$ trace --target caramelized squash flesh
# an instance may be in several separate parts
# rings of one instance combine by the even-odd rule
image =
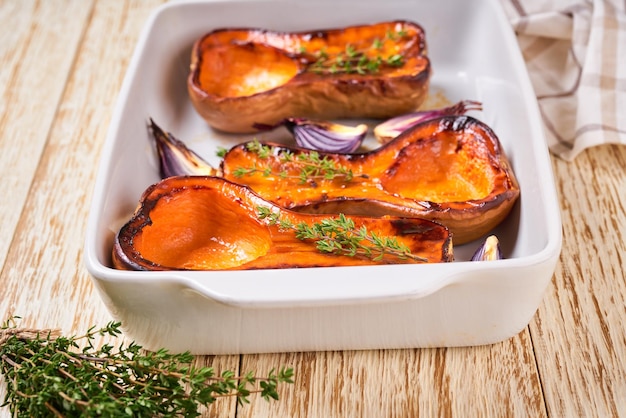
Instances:
[[[487,198],[496,185],[496,169],[486,157],[475,154],[481,150],[468,144],[459,147],[464,141],[463,132],[442,132],[428,139],[408,143],[397,155],[394,162],[384,172],[380,173],[380,183],[385,191],[393,195],[408,199],[416,199],[441,204],[448,202],[465,202],[481,200]]]
[[[134,237],[134,248],[145,258],[160,265],[186,269],[228,269],[250,262],[266,254],[271,246],[271,238],[268,229],[251,218],[239,216],[239,204],[235,201],[222,198],[217,189],[184,187],[178,190],[173,190],[158,200],[150,212],[151,224],[143,227]]]
[[[403,263],[445,262],[453,260],[451,239],[448,229],[439,224],[421,219],[351,217],[357,229],[363,228],[381,237],[393,238],[420,259],[406,258],[384,253],[379,260],[361,255],[350,256],[321,252],[314,241],[297,238],[294,231],[260,218],[257,213],[261,207],[278,214],[280,218],[294,225],[301,224],[312,226],[332,218],[326,215],[304,214],[283,209],[261,198],[247,187],[216,177],[191,176],[187,177],[170,177],[148,188],[141,197],[137,210],[117,234],[113,250],[113,263],[116,268],[131,270],[235,270],[271,268],[319,267]]]
[[[202,57],[203,71],[198,74],[198,86],[207,93],[216,97],[229,97],[234,98],[250,96],[258,93],[276,88],[291,80],[300,70],[298,63],[279,50],[262,44],[253,44],[249,45],[236,45],[216,47],[206,50]]]

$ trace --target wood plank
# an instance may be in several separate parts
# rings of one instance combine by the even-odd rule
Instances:
[[[551,287],[530,327],[534,344],[548,411],[551,416],[578,416],[597,417],[626,416],[626,269],[626,150],[626,146],[603,146],[587,150],[571,164],[554,158],[553,162],[561,204],[564,236],[560,264]]]
[[[68,73],[71,67],[89,15],[92,7],[92,1],[73,0],[50,2],[41,2],[33,0],[0,1],[0,101],[0,177],[2,181],[4,198],[0,200],[0,256],[0,266],[4,262],[16,226],[44,147],[64,89]]]
[[[286,417],[409,417],[423,416],[456,417],[482,416],[535,417],[546,416],[540,384],[528,332],[524,330],[519,335],[501,343],[487,346],[460,348],[385,350],[252,355],[243,356],[242,370],[259,370],[261,375],[273,367],[293,366],[295,370],[295,384],[283,387],[280,392],[282,399],[277,402],[259,402],[241,407],[238,416],[247,418],[275,416]]]

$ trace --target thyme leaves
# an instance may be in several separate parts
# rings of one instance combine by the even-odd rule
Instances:
[[[405,30],[399,30],[395,31],[389,30],[382,39],[378,37],[373,39],[370,45],[364,48],[358,48],[354,45],[349,43],[340,51],[336,53],[330,53],[327,48],[322,48],[311,52],[314,60],[307,70],[319,74],[357,74],[362,75],[379,73],[383,67],[402,67],[405,62],[405,57],[401,54],[397,53],[386,56],[382,54],[384,47],[386,41],[397,43],[408,35]],[[299,53],[307,53],[306,48],[302,47]]]
[[[247,167],[238,167],[234,169],[232,174],[238,178],[259,173],[265,177],[274,176],[281,178],[297,178],[300,184],[309,184],[316,185],[316,181],[323,180],[339,180],[345,182],[353,181],[354,175],[352,170],[341,165],[327,155],[322,155],[318,152],[313,150],[297,153],[284,149],[280,149],[276,152],[276,148],[261,143],[256,139],[246,144],[246,149],[256,154],[261,162],[266,160],[267,164],[257,164]],[[273,157],[276,164],[270,162]],[[358,177],[366,177],[364,174]]]
[[[250,395],[257,394],[267,400],[278,399],[278,385],[293,382],[293,368],[272,369],[265,377],[257,377],[251,372],[238,376],[228,369],[219,374],[211,367],[198,367],[193,365],[194,356],[188,352],[174,354],[162,349],[153,352],[144,350],[136,343],[121,344],[116,348],[109,343],[97,348],[93,345],[97,335],[117,337],[121,334],[120,322],[112,322],[101,328],[91,327],[85,335],[66,337],[50,330],[29,330],[17,328],[14,316],[0,327],[0,371],[5,377],[7,392],[2,406],[8,406],[13,416],[126,416],[149,417],[198,416],[199,406],[207,406],[222,397],[236,396],[239,403],[248,403]],[[80,342],[85,348],[79,349]]]
[[[267,220],[270,225],[275,225],[284,230],[292,230],[298,239],[305,241],[314,241],[318,252],[354,257],[361,256],[377,262],[382,260],[387,255],[403,260],[411,260],[423,262],[428,261],[424,258],[411,253],[409,247],[399,242],[396,237],[383,236],[368,230],[366,226],[357,227],[354,220],[340,213],[336,218],[327,218],[311,225],[305,222],[294,223],[268,208],[259,206],[257,210],[257,217],[262,220]]]

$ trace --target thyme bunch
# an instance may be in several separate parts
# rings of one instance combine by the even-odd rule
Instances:
[[[328,218],[312,225],[302,222],[295,224],[268,208],[259,206],[257,210],[257,218],[268,221],[270,225],[277,225],[284,230],[293,230],[297,238],[301,240],[311,240],[315,242],[317,249],[321,252],[347,256],[351,257],[360,256],[368,258],[374,261],[381,261],[386,254],[405,260],[428,261],[424,258],[411,253],[409,247],[401,243],[394,237],[385,237],[370,231],[364,226],[357,228],[353,220],[340,213],[337,218]]]
[[[92,327],[82,336],[65,337],[49,330],[28,330],[16,328],[14,316],[0,327],[0,370],[5,378],[7,393],[2,407],[8,406],[13,416],[62,417],[92,416],[115,417],[123,416],[146,417],[197,416],[199,407],[213,403],[217,398],[236,395],[238,403],[247,403],[251,394],[257,393],[266,400],[278,399],[277,386],[282,383],[293,383],[293,368],[283,368],[278,371],[273,370],[264,378],[255,377],[251,372],[239,377],[227,370],[218,375],[212,367],[196,367],[192,365],[194,356],[188,353],[173,354],[164,349],[153,352],[145,351],[137,343],[122,344],[116,349],[113,345],[105,344],[98,348],[93,345],[94,338],[99,335],[120,336],[120,322],[112,322],[99,329]],[[79,342],[85,345],[79,350]]]
[[[320,74],[337,74],[341,73],[352,74],[374,74],[379,72],[383,66],[394,67],[401,67],[404,63],[404,56],[401,54],[394,54],[384,57],[380,52],[383,48],[385,40],[396,42],[408,34],[404,31],[393,31],[389,30],[383,39],[375,38],[369,47],[362,49],[357,49],[353,44],[347,44],[342,52],[335,54],[329,54],[325,48],[312,52],[315,60],[310,66],[308,70]],[[302,48],[300,52],[305,53],[306,49]]]
[[[270,165],[264,166],[255,165],[251,167],[238,167],[233,171],[233,175],[238,178],[248,175],[259,173],[266,177],[272,176],[276,176],[280,178],[295,178],[299,179],[300,184],[310,183],[314,185],[316,180],[340,180],[346,182],[350,182],[354,177],[352,170],[337,164],[335,160],[327,156],[322,156],[316,151],[303,152],[296,154],[287,150],[281,150],[277,156],[279,164],[283,166],[288,165],[299,169],[297,175],[290,175],[286,169],[274,170]],[[268,160],[273,154],[273,148],[267,145],[261,143],[256,139],[246,144],[246,149],[256,154],[262,160]],[[364,174],[359,177],[365,177]]]

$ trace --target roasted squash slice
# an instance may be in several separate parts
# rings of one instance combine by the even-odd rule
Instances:
[[[390,216],[418,217],[442,223],[452,231],[454,244],[463,244],[478,238],[490,231],[508,215],[520,194],[519,186],[506,156],[495,133],[485,123],[468,116],[446,116],[416,125],[391,141],[370,152],[350,154],[314,153],[315,161],[311,161],[311,151],[299,148],[290,148],[276,144],[265,144],[260,153],[259,144],[245,143],[235,146],[226,153],[221,164],[221,175],[226,179],[247,185],[264,198],[282,207],[305,213],[339,213],[367,216]],[[331,170],[313,170],[314,164]],[[311,163],[308,168],[302,161]]]
[[[417,109],[427,96],[431,70],[430,61],[426,54],[425,33],[419,25],[404,20],[336,29],[289,33],[255,29],[222,29],[211,32],[196,41],[192,49],[190,71],[187,82],[189,96],[196,110],[210,125],[219,130],[235,133],[248,133],[256,131],[255,124],[273,125],[288,117],[305,117],[323,119],[348,118],[387,118]]]
[[[142,196],[136,212],[117,234],[113,250],[113,263],[116,268],[134,270],[224,270],[338,266],[403,263],[443,262],[452,261],[452,249],[449,231],[440,224],[421,219],[349,217],[356,229],[364,228],[379,237],[392,238],[408,250],[403,258],[390,251],[382,254],[380,258],[358,254],[351,256],[323,252],[318,249],[314,240],[297,238],[293,230],[261,217],[257,213],[262,207],[293,225],[303,224],[311,226],[332,218],[332,216],[304,214],[283,209],[263,199],[246,187],[217,177],[207,176],[189,176],[185,177],[170,177],[148,188]]]

